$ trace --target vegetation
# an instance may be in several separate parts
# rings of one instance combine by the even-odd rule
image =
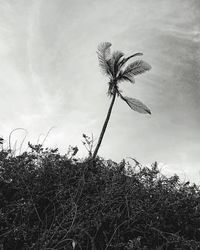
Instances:
[[[141,74],[151,69],[151,66],[143,60],[137,60],[130,64],[126,65],[129,60],[134,57],[144,55],[141,53],[137,53],[132,55],[128,57],[124,57],[124,53],[120,51],[114,51],[111,55],[110,48],[112,43],[106,42],[99,45],[97,55],[98,53],[99,64],[102,71],[109,79],[108,96],[112,97],[111,101],[101,133],[97,144],[93,154],[93,159],[95,159],[101,144],[105,132],[109,121],[112,110],[116,97],[118,96],[129,105],[130,108],[138,112],[146,114],[151,114],[150,109],[140,101],[136,99],[128,97],[122,96],[122,92],[119,88],[119,83],[124,82],[122,81],[127,81],[133,84],[135,83],[134,77],[139,74]]]
[[[33,145],[29,144],[29,151],[15,157],[10,150],[0,150],[0,248],[6,250],[23,249],[21,250],[36,249],[40,250],[67,249],[118,250],[122,249],[135,250],[156,250],[200,249],[200,191],[198,185],[181,182],[177,175],[167,178],[161,174],[156,163],[149,167],[143,167],[137,162],[132,163],[123,161],[118,164],[110,160],[105,160],[98,157],[93,161],[88,159],[80,160],[75,158],[76,148],[72,148],[72,152],[67,155],[60,155],[57,149],[45,149],[40,145]]]
[[[23,128],[18,128],[12,131],[9,137],[9,150],[3,147],[4,139],[0,137],[0,250],[6,250],[124,250],[184,250],[200,249],[200,190],[198,185],[181,182],[177,175],[168,178],[162,175],[156,163],[149,167],[143,167],[135,159],[132,164],[123,160],[119,163],[96,157],[108,124],[116,96],[118,96],[134,110],[143,113],[151,114],[150,109],[137,99],[123,96],[119,86],[120,81],[128,81],[134,84],[134,76],[145,72],[151,68],[145,61],[138,60],[126,66],[129,59],[143,54],[137,53],[126,58],[122,52],[118,51],[110,52],[111,43],[103,43],[98,48],[98,58],[102,70],[109,78],[109,85],[108,94],[112,99],[96,148],[93,153],[93,139],[83,133],[83,144],[89,154],[88,158],[81,160],[75,158],[78,151],[78,147],[70,147],[66,155],[60,155],[57,149],[43,148],[42,144],[34,145],[28,143],[29,150],[21,154],[21,149],[24,142],[25,136],[19,149],[19,155],[15,155],[11,148],[11,136],[13,132]]]

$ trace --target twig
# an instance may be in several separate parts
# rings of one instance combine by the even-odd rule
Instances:
[[[41,142],[42,147],[44,143],[52,130],[52,129],[56,128],[54,126],[50,128],[47,133],[42,143]]]

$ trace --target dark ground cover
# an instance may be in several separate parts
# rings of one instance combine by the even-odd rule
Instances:
[[[78,160],[68,155],[60,155],[57,150],[43,149],[41,145],[34,146],[30,144],[30,150],[18,156],[14,156],[9,150],[1,150],[0,155],[0,249],[8,250],[23,249],[36,249],[40,250],[67,249],[117,250],[126,249],[146,250],[165,249],[200,249],[200,190],[197,185],[180,181],[177,175],[170,177],[162,176],[155,162],[150,168],[123,161],[118,164],[112,161],[99,158],[94,161],[86,160]]]

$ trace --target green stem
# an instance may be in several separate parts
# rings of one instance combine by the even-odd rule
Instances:
[[[104,135],[109,121],[111,114],[113,106],[115,101],[116,95],[116,90],[114,90],[114,91],[111,102],[106,118],[104,124],[100,135],[99,138],[98,142],[93,154],[92,159],[95,159],[99,149]]]

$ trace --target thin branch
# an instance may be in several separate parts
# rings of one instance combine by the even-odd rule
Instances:
[[[42,147],[43,145],[50,133],[55,127],[54,126],[50,128],[47,133],[42,143],[41,142]]]

